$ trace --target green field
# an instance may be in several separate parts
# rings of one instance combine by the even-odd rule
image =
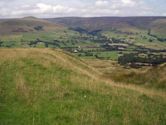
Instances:
[[[116,31],[106,31],[102,33],[104,34],[103,35],[109,38],[113,38],[124,39],[129,43],[131,43],[135,45],[142,46],[147,48],[158,49],[165,49],[166,47],[166,42],[161,42],[154,37],[148,35],[147,32],[148,31],[141,31],[137,33],[131,32],[131,34],[119,33],[114,32]]]
[[[104,51],[102,52],[90,52],[90,55],[86,55],[86,53],[77,53],[76,55],[83,58],[95,59],[97,55],[97,58],[102,58],[100,59],[104,58],[103,59],[113,60],[117,60],[118,58],[118,52],[116,51]]]

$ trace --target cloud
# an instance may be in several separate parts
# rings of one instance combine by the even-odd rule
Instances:
[[[74,11],[76,9],[73,8],[64,6],[59,4],[55,5],[46,4],[42,3],[38,3],[36,6],[40,11],[42,13],[69,13]]]
[[[26,1],[18,0],[7,0],[0,0],[0,18],[17,17],[22,17],[32,15],[32,16],[43,17],[51,17],[72,16],[145,16],[150,15],[148,16],[159,15],[165,15],[166,10],[164,5],[163,4],[165,3],[160,4],[158,1],[157,4],[158,6],[155,5],[154,0],[103,0],[83,0],[78,2],[77,0],[63,1],[65,0],[46,0],[48,1],[40,0],[30,0]],[[160,1],[164,1],[162,0],[157,0]],[[147,2],[150,1],[152,2]]]
[[[9,8],[11,9],[7,8],[0,8],[0,17],[23,17],[29,15],[38,16],[43,15],[43,16],[45,15],[49,17],[49,15],[64,15],[68,16],[67,15],[74,12],[75,10],[76,12],[76,8],[69,7],[62,5],[58,4],[54,5],[42,3],[37,3],[34,5],[23,5],[19,7]],[[15,11],[11,11],[12,8]]]
[[[42,3],[38,3],[36,6],[40,11],[42,13],[63,13],[66,8],[67,7],[65,7],[61,5],[50,5]]]
[[[106,0],[97,0],[95,3],[96,6],[100,7],[101,6],[105,6],[109,4],[110,3]]]
[[[132,0],[122,0],[120,1],[124,4],[122,5],[129,6],[135,6],[136,5],[136,1]],[[138,2],[138,1],[137,0],[137,2]]]

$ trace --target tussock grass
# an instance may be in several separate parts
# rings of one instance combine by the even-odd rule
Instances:
[[[166,125],[166,100],[164,97],[155,95],[151,96],[147,93],[142,93],[128,88],[110,85],[110,81],[107,82],[100,77],[99,77],[101,73],[90,67],[85,63],[78,59],[73,57],[69,54],[64,53],[60,50],[42,49],[1,49],[0,52],[0,125],[51,125],[92,125],[94,124],[99,125],[124,125],[122,124],[131,125],[138,125],[142,124],[147,125],[157,124]]]
[[[115,62],[106,60],[90,60],[87,59],[84,61],[88,63],[102,73],[102,76],[106,78],[107,79],[115,81],[116,83],[131,84],[138,85],[143,87],[150,88],[160,89],[164,91],[165,91],[166,87],[166,78],[165,80],[166,72],[166,64],[163,64],[159,66],[153,67],[143,67],[139,69],[129,68],[125,68],[119,65]]]

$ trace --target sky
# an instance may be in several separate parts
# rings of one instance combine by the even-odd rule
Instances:
[[[166,0],[0,0],[0,18],[17,18],[29,16],[33,16],[43,18],[64,17],[90,17],[111,16],[166,16]]]

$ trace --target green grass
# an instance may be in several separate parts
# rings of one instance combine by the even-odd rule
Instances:
[[[118,58],[118,52],[116,51],[105,51],[107,52],[95,53],[98,54],[99,58],[100,57],[108,58],[112,60],[117,60]]]
[[[66,43],[67,43],[66,45],[69,46],[67,42],[68,40],[72,40],[74,38],[79,36],[79,34],[73,31],[69,31],[68,29],[61,29],[63,30],[52,31],[46,32],[44,31],[32,33],[23,33],[19,34],[5,35],[1,35],[0,37],[0,41],[3,41],[3,46],[6,47],[7,47],[8,43],[12,42],[15,43],[10,46],[13,47],[29,47],[28,44],[31,41],[36,41],[34,40],[39,39],[43,41],[52,42],[55,40],[61,41],[58,43],[63,46],[63,43],[61,43],[62,41]]]
[[[81,61],[73,57],[58,50],[42,49],[1,49],[0,52],[0,119],[0,125],[67,125],[91,125],[95,124],[100,125],[111,125],[109,124],[118,125],[143,125],[141,124],[148,125],[156,124],[165,125],[166,123],[166,102],[165,98],[158,96],[140,93],[126,88],[113,87],[113,86],[105,84],[102,80],[97,80],[98,73]]]
[[[81,40],[80,35],[80,34],[74,31],[73,31],[66,29],[59,30],[61,29],[53,31],[46,32],[46,31],[27,33],[16,34],[8,35],[1,35],[0,37],[0,41],[2,41],[3,42],[1,46],[3,47],[7,47],[10,46],[11,48],[26,47],[26,48],[30,47],[29,44],[32,41],[36,41],[38,39],[42,41],[51,43],[55,43],[54,39],[59,41],[58,44],[61,47],[75,47],[82,46],[80,47],[93,46],[99,46],[99,44],[88,40]],[[47,47],[51,48],[54,47],[58,47],[54,45],[50,45]],[[88,37],[87,35],[83,35],[81,36]],[[38,45],[34,47],[37,47],[38,49]],[[42,45],[39,45],[39,49],[40,47]],[[43,48],[43,45],[42,46]]]
[[[76,53],[74,54],[82,58],[94,59],[99,58],[107,59],[117,61],[117,60],[119,56],[118,51],[102,51],[104,52],[100,51],[102,52],[89,52],[93,55],[92,56],[88,56],[83,52]],[[96,57],[97,54],[98,57]]]
[[[56,39],[57,40],[62,40],[66,41],[70,38],[74,37],[78,35],[76,32],[72,31],[70,31],[66,29],[67,30],[60,30],[49,32],[45,32],[31,33],[24,33],[22,39],[24,40],[28,40],[28,41],[32,40],[36,40],[36,38],[38,38],[45,41],[52,41]]]
[[[109,38],[112,38],[123,39],[127,40],[131,42],[135,45],[143,46],[143,47],[155,49],[164,49],[166,48],[166,44],[165,42],[161,42],[157,40],[157,39],[153,37],[148,35],[147,32],[148,31],[142,31],[136,34],[131,34],[129,35],[117,33],[113,31],[104,31],[106,32],[101,33],[105,36]],[[149,41],[150,39],[154,41],[151,42]]]

